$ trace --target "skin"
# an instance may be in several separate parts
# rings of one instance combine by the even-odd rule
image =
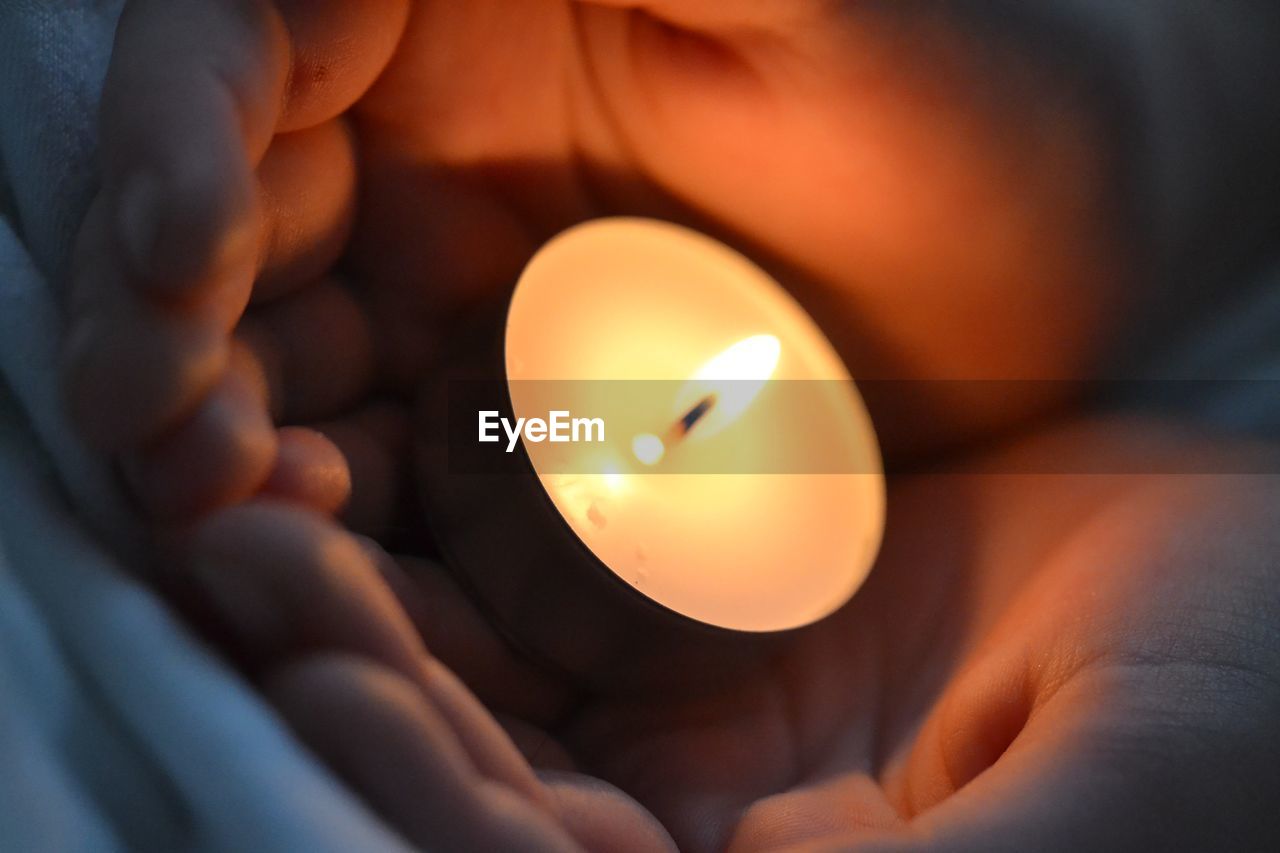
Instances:
[[[561,842],[546,820],[590,850],[668,850],[667,832],[682,850],[989,850],[1272,849],[1280,834],[1271,800],[1280,746],[1272,722],[1280,708],[1280,643],[1274,594],[1280,484],[1276,474],[1036,474],[1076,460],[1146,470],[1277,471],[1280,459],[1271,447],[1233,447],[1153,422],[1066,426],[978,459],[951,473],[903,478],[891,490],[889,535],[878,568],[852,602],[749,677],[699,695],[604,696],[570,689],[507,651],[438,567],[408,560],[403,570],[381,551],[361,553],[347,536],[300,510],[262,501],[217,514],[197,528],[179,576],[182,600],[198,603],[213,634],[277,704],[302,738],[411,841],[427,846],[461,832],[477,850],[518,819],[531,850]],[[440,663],[453,667],[508,727],[504,737],[477,700],[455,695],[452,733],[435,721],[444,691],[462,691]],[[419,791],[444,789],[467,802],[474,824]],[[464,773],[436,756],[468,749]],[[533,784],[516,747],[532,765],[556,771]],[[495,788],[520,798],[519,818],[508,802],[491,802]],[[600,789],[568,771],[605,780],[620,789]]]
[[[1275,789],[1280,743],[1265,722],[1280,709],[1280,642],[1273,604],[1280,485],[1269,475],[1049,475],[1067,460],[1122,459],[1107,470],[1277,470],[1273,448],[1236,445],[1157,424],[1069,421],[1070,381],[995,400],[964,382],[871,401],[890,455],[946,454],[952,472],[894,482],[888,544],[871,581],[850,605],[730,692],[620,700],[574,690],[512,656],[437,567],[395,560],[349,531],[377,535],[396,528],[411,453],[413,393],[467,312],[504,291],[539,244],[572,222],[613,213],[663,216],[718,234],[766,262],[820,320],[857,376],[893,379],[1078,379],[1092,370],[1128,311],[1147,297],[1124,237],[1106,124],[1067,79],[1003,42],[979,40],[961,19],[912,7],[807,2],[496,3],[132,0],[120,27],[101,114],[104,179],[77,244],[66,359],[69,407],[89,438],[116,454],[137,499],[177,548],[164,585],[260,686],[301,738],[409,840],[426,846],[551,849],[783,849],[1109,849],[1135,845],[1276,847],[1280,830],[1262,792]]]
[[[771,266],[822,323],[858,377],[882,379],[1071,379],[1088,375],[1133,287],[1126,283],[1128,260],[1114,250],[1115,200],[1106,196],[1109,154],[1098,121],[1066,83],[1002,48],[994,72],[961,31],[934,15],[895,15],[815,2],[750,4],[684,3],[645,9],[593,3],[468,4],[467,11],[389,0],[348,10],[341,3],[185,2],[177,7],[136,0],[126,11],[102,106],[104,184],[83,231],[72,295],[67,381],[72,411],[91,439],[128,457],[146,507],[176,519],[234,503],[261,489],[279,454],[257,390],[263,388],[277,422],[324,427],[379,394],[406,401],[467,309],[508,289],[531,254],[546,239],[578,220],[610,214],[649,214],[686,222],[729,239]],[[1070,385],[1045,382],[993,400],[978,384],[896,386],[891,399],[870,401],[892,452],[949,448],[1026,422],[1061,403]],[[389,478],[363,472],[398,454],[365,428],[366,447],[347,429],[336,430],[353,466],[357,508],[384,500]],[[296,468],[325,470],[294,443],[286,456]],[[233,327],[251,357],[233,357],[227,334]],[[342,477],[323,479],[338,495]]]

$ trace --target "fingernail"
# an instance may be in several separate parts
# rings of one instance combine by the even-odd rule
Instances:
[[[145,171],[134,174],[127,182],[117,196],[115,224],[117,240],[125,260],[131,272],[142,278],[150,278],[154,271],[154,255],[156,251],[160,227],[159,217],[160,183],[154,174]]]

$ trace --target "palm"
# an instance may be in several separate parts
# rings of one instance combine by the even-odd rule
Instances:
[[[796,5],[794,14],[687,10],[688,28],[611,4],[546,2],[514,8],[502,3],[416,4],[391,65],[352,112],[362,168],[359,223],[346,260],[354,279],[370,293],[378,335],[390,342],[392,370],[407,380],[428,356],[421,342],[471,299],[509,287],[539,243],[581,219],[610,214],[646,214],[686,221],[728,236],[774,266],[814,312],[859,375],[892,378],[1064,377],[1075,374],[1088,357],[1081,330],[1097,319],[1112,267],[1097,216],[1106,206],[1088,117],[1037,105],[1027,93],[1012,93],[1001,110],[979,96],[996,82],[973,69],[990,58],[940,44],[923,25],[888,38],[888,22],[868,14]],[[952,425],[971,428],[1010,416],[950,402]],[[910,444],[925,418],[911,419],[890,404],[894,444]],[[1043,316],[1054,316],[1061,338],[1045,346]],[[1097,292],[1082,293],[1080,281],[1099,282]]]
[[[1034,475],[999,472],[1032,471],[1073,458],[1096,461],[1116,452],[1146,454],[1154,445],[1151,428],[1106,427],[1062,432],[978,464],[974,473],[915,478],[891,494],[890,536],[875,572],[851,605],[798,641],[778,662],[726,693],[689,700],[655,695],[646,702],[590,702],[561,733],[588,768],[633,794],[667,826],[684,850],[721,850],[731,838],[747,849],[773,848],[846,833],[863,839],[939,804],[989,768],[995,769],[971,802],[996,813],[1033,789],[1052,800],[1104,796],[1105,782],[1086,754],[1103,744],[1106,765],[1124,763],[1115,757],[1162,742],[1186,768],[1185,791],[1196,792],[1201,755],[1163,740],[1173,707],[1211,728],[1222,723],[1221,696],[1254,702],[1256,676],[1223,668],[1222,661],[1239,659],[1251,626],[1262,616],[1256,604],[1240,607],[1264,562],[1237,566],[1205,586],[1202,571],[1217,549],[1209,530],[1250,525],[1265,483],[1250,477]],[[1198,793],[1186,816],[1197,831],[1221,832],[1221,823],[1195,816],[1209,800]],[[1181,821],[1170,820],[1170,843],[1195,846]],[[1125,783],[1138,791],[1165,771],[1155,766]],[[1138,809],[1124,817],[1142,827],[1146,816]],[[1230,627],[1219,622],[1224,606],[1234,613]]]
[[[640,702],[597,700],[573,718],[563,735],[585,767],[620,786],[647,807],[661,820],[684,850],[722,850],[749,808],[756,807],[756,817],[747,817],[740,841],[761,846],[793,840],[788,833],[823,830],[823,820],[844,811],[871,827],[892,825],[897,813],[878,782],[884,760],[898,749],[933,697],[951,661],[943,671],[925,666],[926,649],[895,650],[883,605],[892,603],[897,613],[913,601],[912,622],[938,609],[939,602],[908,594],[892,599],[892,567],[883,564],[856,601],[827,623],[802,637],[780,660],[728,691],[686,700],[659,695]],[[817,799],[788,798],[788,792],[803,790],[831,781],[840,789]],[[793,806],[784,826],[766,813],[785,806],[790,799]],[[770,827],[746,828],[762,817]],[[890,660],[899,677],[885,670]]]

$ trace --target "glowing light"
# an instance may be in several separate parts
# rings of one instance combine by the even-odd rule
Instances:
[[[616,464],[611,463],[606,465],[602,473],[605,485],[612,491],[615,492],[622,490],[626,483],[625,477],[621,472]]]
[[[642,463],[649,466],[657,465],[664,457],[666,450],[664,442],[658,436],[648,433],[635,436],[632,443],[632,450],[637,459]]]
[[[690,432],[695,436],[704,438],[721,430],[736,420],[750,405],[763,389],[776,370],[781,357],[781,343],[775,335],[761,334],[737,342],[702,365],[677,396],[675,411],[680,418],[709,397],[716,403]]]
[[[777,337],[766,333],[747,338],[731,346],[699,368],[693,377],[693,381],[733,381],[756,380],[762,383],[772,376],[780,359],[781,345]]]

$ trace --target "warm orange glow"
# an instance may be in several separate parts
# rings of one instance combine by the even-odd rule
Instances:
[[[617,218],[583,224],[549,242],[525,269],[512,300],[506,331],[506,369],[515,416],[542,417],[554,409],[602,419],[609,425],[604,445],[527,444],[531,461],[558,512],[607,569],[657,603],[701,622],[741,631],[777,631],[808,624],[833,612],[860,587],[875,558],[884,524],[884,485],[875,433],[841,359],[809,316],[767,273],[721,244],[672,224]],[[833,473],[733,473],[736,464],[796,446],[823,459]],[[816,382],[828,392],[811,398],[803,429],[798,429],[784,390],[797,382]]]

